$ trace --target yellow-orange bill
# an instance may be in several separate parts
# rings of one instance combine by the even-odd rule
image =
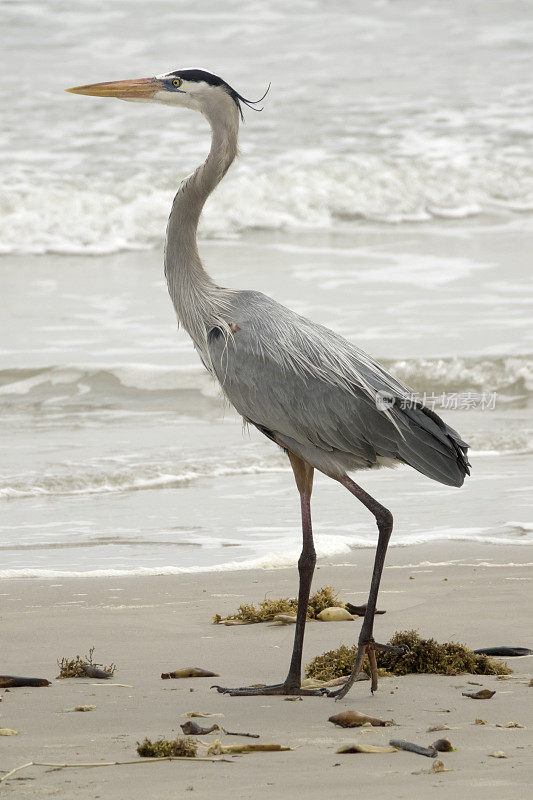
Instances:
[[[86,95],[105,97],[112,97],[124,99],[145,99],[154,95],[154,93],[163,88],[162,82],[155,78],[145,78],[143,79],[138,79],[110,82],[106,82],[75,87],[66,89],[67,92]]]

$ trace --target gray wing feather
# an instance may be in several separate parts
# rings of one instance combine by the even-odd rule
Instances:
[[[304,318],[258,292],[236,292],[233,297],[230,323],[235,323],[235,334],[227,339],[219,329],[213,329],[208,336],[210,356],[218,379],[226,396],[244,418],[327,474],[338,477],[349,469],[368,468],[379,464],[382,459],[393,459],[407,463],[427,476],[448,485],[461,485],[468,470],[466,455],[467,444],[435,414],[422,406],[402,408],[402,399],[410,396],[409,389],[390,375],[378,362],[335,333]],[[389,408],[379,408],[376,400],[380,392],[385,392],[391,404]]]

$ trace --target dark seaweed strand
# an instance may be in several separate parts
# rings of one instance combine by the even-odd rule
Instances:
[[[249,108],[255,111],[261,111],[264,109],[254,107],[264,99],[270,90],[271,85],[270,82],[263,96],[255,101],[249,100],[245,98],[235,90],[225,81],[220,77],[206,71],[199,69],[187,69],[176,71],[170,74],[187,81],[200,82],[202,81],[212,86],[220,86],[232,97],[238,108],[241,119],[244,121],[243,109],[241,103],[243,103]]]

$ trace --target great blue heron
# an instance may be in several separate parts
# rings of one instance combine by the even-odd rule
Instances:
[[[196,229],[205,201],[224,176],[236,156],[242,103],[252,107],[257,101],[247,101],[221,78],[200,69],[185,69],[150,78],[89,85],[68,89],[73,93],[159,103],[201,111],[211,126],[212,138],[210,151],[205,161],[182,183],[175,197],[168,224],[164,262],[169,293],[181,324],[190,336],[201,359],[239,415],[287,452],[301,499],[303,546],[299,562],[299,593],[294,645],[288,675],[282,684],[257,688],[215,688],[233,695],[282,694],[312,694],[317,691],[301,689],[301,661],[307,606],[316,559],[311,526],[310,501],[315,468],[343,485],[376,517],[378,541],[369,596],[359,638],[357,658],[351,676],[341,688],[328,696],[343,697],[355,681],[367,654],[371,668],[373,692],[377,686],[376,649],[384,647],[373,640],[373,623],[384,560],[393,525],[393,515],[348,476],[349,471],[405,463],[442,484],[460,487],[468,473],[467,444],[433,412],[412,398],[408,389],[370,356],[336,333],[299,315],[258,291],[227,289],[215,284],[204,268],[197,249]]]

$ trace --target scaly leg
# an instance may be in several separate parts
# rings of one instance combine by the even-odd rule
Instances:
[[[371,687],[373,693],[378,687],[378,672],[375,651],[381,649],[402,649],[376,643],[373,638],[373,626],[379,588],[385,557],[393,526],[393,518],[391,513],[348,477],[344,476],[339,481],[374,514],[379,533],[369,597],[358,642],[358,648],[356,662],[351,674],[344,685],[339,690],[327,692],[328,697],[343,698],[356,680],[358,675],[361,670],[365,656],[369,658],[372,682]]]
[[[301,554],[298,562],[299,582],[298,607],[293,650],[288,675],[283,683],[270,686],[234,688],[214,687],[220,692],[232,695],[318,695],[323,694],[325,690],[313,689],[301,689],[301,670],[303,646],[308,603],[312,579],[316,561],[316,555],[313,542],[310,505],[314,468],[303,460],[289,452],[289,457],[300,495],[302,520],[303,545]]]

